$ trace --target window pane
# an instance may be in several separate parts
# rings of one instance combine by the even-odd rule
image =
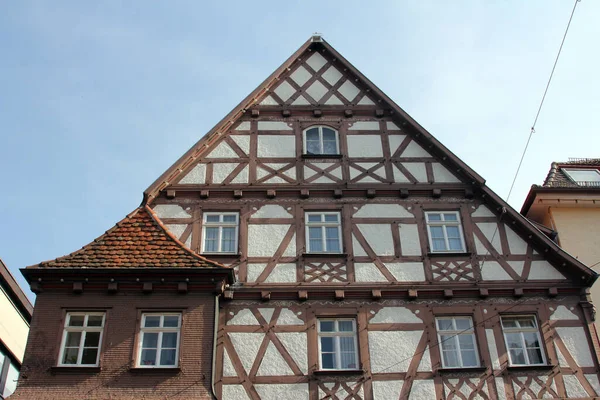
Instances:
[[[443,227],[439,226],[431,226],[430,229],[430,231],[432,238],[444,238],[443,231]]]
[[[146,316],[145,319],[145,327],[159,327],[160,323],[160,316]]]
[[[340,333],[341,332],[352,332],[353,330],[353,321],[339,321],[338,323]]]
[[[541,349],[537,348],[535,349],[528,349],[527,352],[529,359],[530,364],[542,364],[543,360],[542,356]]]
[[[457,352],[454,350],[450,351],[442,351],[443,358],[445,367],[460,367]]]
[[[176,348],[177,346],[177,333],[173,332],[164,332],[162,338],[162,348]]]
[[[151,333],[145,332],[143,334],[142,347],[145,348],[155,348],[157,347],[158,339],[158,333]]]
[[[320,331],[323,332],[333,332],[335,331],[334,322],[335,321],[320,321]]]
[[[337,214],[326,214],[325,217],[325,221],[328,222],[338,222],[339,220],[339,215]]]
[[[103,318],[103,316],[101,315],[91,315],[88,317],[88,321],[87,326],[92,327],[98,327],[102,326]]]
[[[448,240],[449,244],[449,250],[455,250],[455,251],[463,249],[461,240],[459,239],[450,239]]]
[[[540,347],[540,346],[537,333],[533,332],[525,332],[523,334],[525,341],[526,347]]]
[[[74,327],[78,326],[80,327],[84,326],[84,318],[86,318],[82,315],[71,315],[69,321],[69,326]]]
[[[444,239],[434,239],[432,240],[433,250],[435,251],[439,251],[446,250],[446,245]]]
[[[231,223],[231,222],[235,223],[237,220],[237,216],[235,215],[223,215],[223,222],[227,222]]]
[[[77,362],[78,352],[79,348],[66,348],[64,354],[62,363],[65,364],[76,364]]]
[[[445,350],[452,350],[456,349],[456,341],[455,336],[447,335],[440,335],[442,349]]]
[[[428,215],[427,213],[428,221],[441,221],[441,214],[433,213],[429,213]]]
[[[322,244],[322,229],[319,227],[310,227],[309,230],[309,247],[311,252],[316,252],[323,251]]]
[[[331,369],[335,368],[335,361],[334,354],[330,353],[324,353],[321,355],[322,363],[322,368],[325,369]]]
[[[334,350],[334,338],[332,337],[321,337],[321,351],[324,352],[333,352]]]
[[[84,349],[83,352],[82,357],[81,364],[90,365],[95,365],[97,362],[98,348],[91,348],[89,349]]]
[[[206,222],[220,222],[220,215],[216,214],[207,214],[206,217]]]
[[[521,336],[520,333],[507,333],[505,334],[507,345],[510,348],[522,348]]]
[[[353,352],[342,352],[341,355],[341,364],[340,368],[343,369],[353,369],[357,368],[356,361],[355,353]]]
[[[517,321],[520,326],[520,327],[529,328],[534,328],[536,327],[535,323],[532,318],[521,318],[517,319]]]
[[[326,141],[335,141],[336,139],[335,131],[334,131],[331,129],[324,127],[322,129],[323,136],[323,140]]]
[[[226,227],[222,228],[222,251],[225,252],[235,252],[235,231],[236,229],[232,227]]]
[[[156,350],[154,349],[146,349],[142,350],[141,355],[140,365],[156,365]]]
[[[321,154],[320,146],[320,142],[318,141],[308,141],[307,139],[306,146],[307,146],[306,153],[309,154]]]
[[[460,231],[458,226],[448,226],[447,224],[446,229],[446,231],[449,238],[460,238]]]
[[[506,318],[504,317],[500,320],[502,320],[502,323],[503,327],[508,328],[512,328],[517,327],[516,320],[513,318]]]
[[[452,320],[450,319],[438,319],[437,321],[439,331],[440,330],[453,330]]]
[[[80,343],[82,332],[68,332],[67,335],[65,343],[65,347],[78,347]]]
[[[326,227],[326,244],[327,248],[326,251],[333,252],[339,252],[340,250],[339,242],[338,229],[337,227]]]
[[[12,394],[16,389],[19,374],[19,370],[11,363],[8,370],[5,386],[3,394],[4,398],[6,398]]]
[[[323,154],[337,154],[337,143],[334,141],[324,141],[323,144]]]
[[[345,352],[353,352],[355,351],[354,342],[354,338],[353,336],[351,337],[341,337],[339,338],[340,342],[340,351]]]
[[[164,320],[163,325],[165,327],[177,327],[179,323],[179,316],[164,316]]]
[[[445,213],[444,216],[444,220],[447,221],[457,221],[457,217],[456,214],[452,213]]]
[[[511,349],[509,350],[510,352],[511,360],[513,364],[526,364],[523,351],[519,349]]]
[[[318,128],[312,128],[306,131],[306,137],[307,141],[310,140],[314,140],[318,141],[319,139],[319,133]]]
[[[84,341],[84,347],[97,347],[99,346],[100,332],[86,332],[85,338]]]
[[[463,364],[462,366],[465,367],[473,367],[477,366],[477,360],[475,351],[471,350],[466,350],[468,351],[461,351],[462,360]]]
[[[318,214],[309,214],[308,217],[308,222],[321,222],[322,220],[322,215]]]
[[[218,232],[219,228],[215,227],[208,227],[206,228],[205,229],[205,238],[204,243],[205,241],[204,251],[211,252],[217,252],[218,250],[218,242],[217,244],[218,236]]]
[[[172,366],[175,365],[175,361],[176,351],[175,349],[167,349],[165,350],[161,350],[161,356],[160,365]]]
[[[473,349],[475,348],[474,343],[474,339],[473,335],[467,334],[469,335],[462,335],[458,336],[459,343],[461,350]]]
[[[472,322],[470,318],[457,318],[455,319],[456,327],[459,330],[471,329],[472,327]]]

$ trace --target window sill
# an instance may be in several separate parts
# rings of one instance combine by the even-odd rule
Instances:
[[[342,370],[316,370],[312,373],[315,375],[334,375],[338,376],[351,375],[361,375],[365,372],[361,369],[344,369]]]
[[[348,254],[346,253],[327,253],[323,252],[325,253],[303,253],[302,256],[306,258],[329,257],[342,258],[344,258],[348,256]]]
[[[460,257],[469,257],[473,254],[470,252],[429,252],[427,253],[428,257],[447,257],[451,256]]]
[[[51,367],[51,374],[69,373],[90,373],[92,374],[101,372],[101,367],[97,366],[90,366],[92,367],[84,366],[55,366]]]
[[[550,370],[556,367],[555,365],[549,364],[546,364],[542,365],[509,365],[507,368],[508,370],[517,371],[542,370]]]
[[[141,373],[147,373],[145,372],[154,373],[165,373],[169,372],[173,373],[177,373],[181,372],[181,368],[179,367],[133,367],[128,369],[130,372]]]
[[[318,154],[302,154],[302,158],[305,159],[340,159],[342,158],[342,154],[324,154],[326,155]]]
[[[480,367],[466,367],[462,368],[458,367],[446,368],[440,368],[436,371],[443,374],[444,373],[471,372],[482,372],[487,370],[487,367],[483,366],[478,366]]]
[[[229,257],[240,257],[240,254],[238,253],[200,253],[201,256],[206,257],[224,257],[222,258]]]

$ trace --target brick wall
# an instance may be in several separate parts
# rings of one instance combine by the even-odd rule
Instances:
[[[173,292],[154,292],[148,295],[137,292],[120,292],[113,294],[98,292],[85,292],[79,295],[63,292],[44,291],[37,298],[17,393],[10,399],[208,399],[212,398],[210,385],[212,356],[214,316],[214,297],[211,292],[180,294]],[[183,316],[180,347],[180,371],[134,370],[134,346],[140,309],[164,308],[181,309]],[[105,307],[107,312],[99,371],[86,371],[82,368],[69,371],[56,369],[65,311],[93,309]]]

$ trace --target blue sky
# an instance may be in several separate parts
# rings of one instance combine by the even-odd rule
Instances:
[[[0,15],[0,177],[4,188],[0,201],[0,256],[32,298],[18,269],[77,250],[114,225],[141,202],[143,190],[299,47],[314,32],[319,32],[342,54],[428,130],[486,179],[489,186],[505,199],[574,3],[569,0],[493,1],[342,1],[237,2],[155,1],[24,1],[3,3]],[[597,117],[600,106],[600,54],[598,50],[600,2],[584,0],[579,4],[543,110],[510,203],[519,210],[531,184],[542,182],[553,160],[599,156]]]

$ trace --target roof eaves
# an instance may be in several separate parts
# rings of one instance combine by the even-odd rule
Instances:
[[[31,321],[33,310],[33,306],[32,304],[19,285],[10,271],[0,258],[0,282],[4,288],[5,287],[8,295],[28,322]]]

